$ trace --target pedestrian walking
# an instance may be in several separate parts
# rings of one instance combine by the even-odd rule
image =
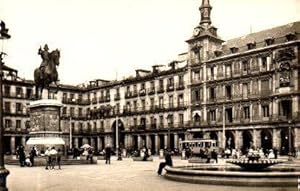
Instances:
[[[19,154],[20,146],[17,146],[16,151],[16,158],[19,159]]]
[[[218,154],[214,148],[211,154],[212,159],[214,159],[217,164],[218,162]]]
[[[112,152],[111,148],[109,144],[108,143],[105,149],[105,154],[106,164],[110,164],[111,162],[110,157],[111,159],[111,152]]]
[[[52,147],[52,148],[49,153],[50,153],[51,159],[51,164],[50,162],[51,166],[51,169],[55,169],[56,158],[57,152],[55,148],[56,147]]]
[[[278,157],[278,151],[276,147],[275,146],[273,150],[274,152],[274,156],[276,160]]]
[[[206,148],[205,151],[207,159],[206,163],[210,163],[210,159],[212,158],[212,153],[210,148]]]
[[[144,148],[142,150],[143,154],[144,153],[143,157],[143,161],[147,161],[147,160],[149,156],[148,149],[145,145]]]
[[[25,154],[24,147],[21,145],[18,151],[20,165],[22,167],[26,166],[25,165],[26,155]]]
[[[87,154],[88,152],[86,160],[90,160],[91,165],[93,162],[93,152],[92,148],[89,148]]]
[[[36,155],[37,157],[37,153],[35,147],[32,147],[32,148],[29,155],[29,159],[31,163],[31,166],[34,166],[34,159]]]
[[[172,157],[171,159],[171,154],[168,152],[166,152],[165,157],[165,162],[161,162],[159,165],[158,172],[157,172],[160,177],[161,174],[164,167],[165,169],[165,166],[173,166]]]
[[[51,164],[52,160],[51,162],[52,159],[50,153],[51,150],[50,147],[48,147],[45,152],[46,160],[46,165],[45,169],[48,170],[50,167],[51,169]]]
[[[58,166],[58,169],[61,169],[61,159],[62,153],[61,149],[58,149],[56,157],[56,162]]]

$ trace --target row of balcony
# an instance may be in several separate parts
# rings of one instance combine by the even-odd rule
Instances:
[[[181,102],[176,105],[175,104],[161,105],[153,105],[149,107],[143,107],[135,108],[123,106],[123,110],[121,113],[120,111],[111,109],[112,110],[104,110],[96,112],[98,114],[100,114],[100,117],[114,116],[118,115],[120,116],[135,115],[151,113],[155,113],[173,111],[177,111],[186,109],[187,105],[186,103],[182,102]]]
[[[132,125],[129,127],[129,131],[137,131],[154,130],[163,130],[176,129],[180,129],[178,128],[184,129],[188,127],[190,123],[191,122],[183,122],[179,123],[169,122],[168,124],[156,123],[146,124]]]
[[[135,108],[132,108],[134,109],[124,107],[123,110],[123,115],[134,115],[144,113],[157,113],[161,112],[174,111],[186,109],[187,105],[188,104],[182,103],[180,103],[176,105],[175,104],[163,105],[158,105],[150,106],[149,108],[143,107],[139,109]]]
[[[241,95],[236,95],[238,94],[233,95],[221,96],[208,98],[207,101],[208,102],[214,102],[212,103],[219,102],[229,101],[242,100],[246,100],[255,98],[259,98],[268,97],[272,96],[272,90],[262,90],[261,92]],[[192,104],[195,105],[199,104],[203,102],[204,102],[203,98],[194,99],[192,100]]]
[[[67,104],[82,105],[87,105],[91,104],[91,100],[85,99],[86,100],[81,99],[65,98],[63,98],[62,101],[63,104]]]
[[[93,135],[99,133],[104,133],[104,131],[105,133],[104,128],[73,128],[72,133],[76,135]]]
[[[125,92],[125,98],[129,98],[140,97],[148,95],[154,95],[155,93],[159,94],[161,93],[168,92],[176,90],[181,90],[185,89],[185,87],[183,83],[179,83],[181,84],[176,84],[176,86],[173,84],[168,84],[165,90],[164,87],[160,87],[156,89],[156,88],[141,89],[138,92],[137,90],[133,91],[129,91]]]
[[[166,91],[164,88],[158,88],[157,90],[154,88],[145,89],[141,89],[138,91],[131,91],[125,92],[125,98],[128,99],[128,98],[141,97],[148,95],[152,95],[156,93],[158,94],[161,93],[177,90],[183,90],[185,87],[183,83],[179,83],[181,84],[176,84],[176,87],[174,84],[170,85],[167,85]],[[106,95],[101,97],[83,100],[84,99],[65,98],[62,99],[62,103],[65,104],[72,104],[85,105],[101,103],[110,102],[111,100],[110,95]],[[117,101],[121,99],[121,97],[120,93],[116,93],[118,94],[115,94],[114,100]]]
[[[109,106],[105,107],[102,107],[95,110],[91,110],[86,114],[80,113],[82,114],[68,113],[62,113],[62,119],[70,119],[70,117],[75,120],[87,120],[91,119],[108,118],[119,116],[129,116],[142,114],[146,114],[163,112],[178,111],[183,110],[187,108],[187,103],[183,102],[180,102],[176,104],[178,105],[172,104],[160,105],[156,105],[145,107],[141,107],[135,108],[131,107],[127,108],[128,107],[124,106],[122,111],[115,109],[114,108]]]
[[[288,117],[289,116],[283,115],[275,114],[267,116],[254,116],[250,119],[251,118],[238,118],[232,117],[230,120],[226,119],[225,122],[226,125],[241,125],[263,123],[277,123],[284,122],[288,124],[296,121],[300,121],[300,112],[298,112],[292,116]],[[219,126],[223,125],[223,121],[222,117],[217,118],[219,119],[200,120],[202,121],[194,122],[190,125],[199,127],[204,126],[211,126],[209,125],[215,126]]]
[[[228,72],[217,72],[216,75],[207,76],[207,77],[206,81],[210,81],[226,79],[230,79],[234,77],[246,76],[250,75],[254,75],[259,73],[263,73],[274,70],[272,69],[274,68],[268,68],[264,67],[260,69],[257,65],[257,67],[252,67],[252,70],[248,69],[249,70],[235,70]],[[199,83],[204,82],[204,78],[202,77],[198,77],[200,78],[194,78],[192,81],[192,83],[196,84]]]
[[[5,133],[21,134],[28,134],[30,131],[30,129],[26,128],[27,129],[19,128],[9,127],[5,127],[4,130]]]
[[[4,92],[3,95],[4,98],[8,98],[21,99],[33,100],[36,99],[35,96],[35,94],[26,94],[22,93],[10,92]]]
[[[189,126],[190,122],[184,122],[180,123],[176,123],[160,124],[159,123],[155,124],[154,123],[150,124],[140,124],[132,125],[127,128],[125,126],[125,131],[130,131],[134,132],[152,130],[159,130],[178,129],[183,129]],[[105,131],[104,127],[100,127],[102,128],[73,128],[72,133],[75,134],[89,134],[104,133]],[[111,129],[111,127],[108,128]]]
[[[135,131],[160,130],[178,129],[197,128],[215,126],[222,126],[223,122],[221,118],[217,120],[211,119],[206,121],[202,120],[198,121],[187,121],[176,123],[169,121],[168,124],[156,123],[151,122],[150,124],[140,124],[132,125],[124,129],[131,131]],[[278,115],[263,116],[259,116],[253,117],[250,121],[250,118],[238,118],[240,119],[233,118],[230,120],[226,120],[224,124],[231,126],[252,124],[261,123],[277,123],[284,122],[291,125],[295,122],[299,122],[300,118],[300,112],[298,112],[292,116]],[[73,128],[72,132],[75,134],[92,134],[103,133],[105,132],[104,127],[98,128],[86,128],[80,127],[82,128]],[[21,128],[5,127],[4,129],[5,133],[25,134],[30,132],[30,128],[22,129]]]
[[[29,114],[26,112],[22,112],[24,111],[17,110],[14,112],[13,112],[10,110],[4,110],[3,113],[4,116],[14,116],[25,117],[29,117]]]

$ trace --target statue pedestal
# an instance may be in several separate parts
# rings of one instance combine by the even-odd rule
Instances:
[[[60,108],[63,106],[62,103],[57,100],[47,99],[44,99],[30,102],[29,108],[31,131],[29,134],[30,136],[29,140],[26,143],[27,146],[36,146],[39,151],[44,150],[45,152],[46,147],[53,147],[51,146],[59,147],[63,147],[65,144],[64,140],[61,137],[62,132],[60,126]]]

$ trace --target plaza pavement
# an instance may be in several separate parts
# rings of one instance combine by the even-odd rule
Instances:
[[[97,165],[83,165],[63,166],[61,170],[47,170],[43,167],[26,167],[22,168],[14,165],[6,165],[6,168],[11,172],[7,179],[7,186],[10,191],[107,191],[174,191],[197,191],[201,190],[210,191],[242,191],[254,191],[252,190],[269,191],[273,190],[280,191],[297,191],[297,188],[288,188],[290,189],[282,188],[260,188],[242,187],[220,186],[194,184],[171,181],[166,179],[162,176],[157,176],[156,172],[160,161],[159,157],[154,157],[154,162],[149,162],[133,161],[129,158],[126,158],[121,161],[117,161],[113,156],[111,165],[105,165],[105,161],[99,160]],[[180,158],[173,158],[174,165],[186,165],[188,164],[186,160],[180,160]]]

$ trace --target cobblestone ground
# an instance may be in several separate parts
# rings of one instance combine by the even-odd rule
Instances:
[[[130,159],[125,159],[122,161],[118,161],[114,158],[112,158],[112,165],[105,165],[104,161],[100,160],[97,165],[62,166],[62,170],[45,170],[44,167],[26,167],[22,168],[18,166],[6,165],[6,168],[11,172],[7,179],[7,184],[9,191],[83,191],[121,191],[125,190],[130,191],[170,191],[197,191],[201,190],[210,191],[216,191],[220,190],[229,191],[238,191],[242,190],[247,191],[253,191],[255,188],[245,187],[237,187],[221,186],[205,185],[184,183],[167,180],[165,178],[157,176],[156,172],[160,160],[156,157],[153,162],[135,162]],[[282,191],[286,190],[297,191],[297,188],[292,188],[288,189],[282,188],[256,188],[257,189],[263,191],[278,190]],[[175,165],[187,164],[187,162],[179,159],[174,159],[173,161]]]

